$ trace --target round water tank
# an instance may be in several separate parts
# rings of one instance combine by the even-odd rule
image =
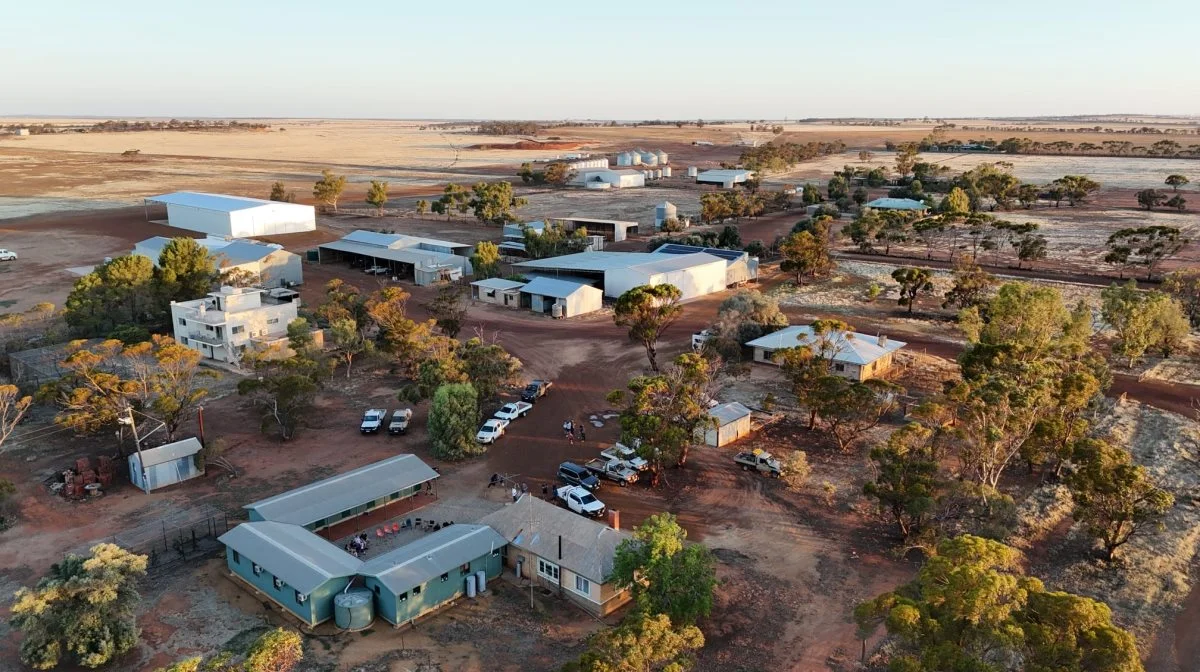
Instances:
[[[689,166],[687,169],[687,177],[696,177],[698,174],[698,168],[695,166]]]
[[[334,597],[334,616],[336,625],[341,629],[353,631],[360,630],[370,626],[374,618],[374,612],[373,597],[370,591],[362,590],[354,590],[339,594]]]
[[[553,304],[551,313],[553,318],[557,318],[556,319],[564,317],[564,308],[563,304],[559,303]]]
[[[475,575],[477,584],[478,592],[483,594],[487,589],[487,578],[485,570],[478,570]]]
[[[476,595],[476,578],[473,574],[467,576],[465,580],[466,582],[466,594],[468,598],[474,598]]]
[[[669,166],[667,166],[662,169],[663,175],[665,177],[671,177],[672,175],[672,168]]]
[[[661,169],[659,170],[654,171],[654,175],[655,179],[661,179],[663,176],[663,172]]]

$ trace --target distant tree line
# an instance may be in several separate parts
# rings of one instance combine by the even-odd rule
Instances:
[[[476,133],[484,135],[536,135],[542,126],[536,122],[530,121],[487,121],[485,122],[480,122],[476,128]]]
[[[180,131],[203,130],[260,130],[269,128],[269,124],[259,123],[251,123],[234,120],[184,120],[172,119],[168,121],[130,120],[108,120],[87,126],[57,126],[50,124],[37,124],[33,125],[11,124],[4,127],[11,131],[21,128],[28,128],[31,135],[71,132],[83,133],[96,132],[129,132],[175,130]]]
[[[953,152],[968,151],[994,151],[1009,154],[1032,155],[1075,155],[1195,158],[1200,156],[1200,144],[1191,144],[1186,147],[1174,140],[1164,139],[1147,146],[1123,140],[1107,140],[1100,143],[1087,142],[1075,143],[1065,140],[1043,142],[1024,137],[1010,137],[1000,141],[989,138],[963,140],[938,138],[935,133],[916,143],[920,151]],[[886,143],[887,149],[895,149],[898,145]]]
[[[837,140],[832,142],[810,142],[801,144],[788,142],[772,142],[756,147],[746,148],[739,157],[739,163],[748,170],[767,173],[788,171],[798,163],[819,157],[844,152],[846,147],[844,142]]]

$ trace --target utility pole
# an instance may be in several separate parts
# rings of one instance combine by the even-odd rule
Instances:
[[[130,426],[133,436],[135,444],[141,476],[142,489],[147,495],[150,492],[148,484],[148,473],[145,465],[140,443],[140,438],[137,431],[137,426],[133,416],[133,412],[132,407],[127,405],[125,408],[126,416],[119,419],[119,424],[126,424]]]

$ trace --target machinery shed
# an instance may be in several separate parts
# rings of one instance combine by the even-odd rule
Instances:
[[[312,206],[236,196],[198,192],[174,192],[145,199],[147,219],[150,219],[150,204],[163,205],[166,209],[166,224],[172,227],[219,236],[240,237],[270,236],[315,231],[315,211]]]

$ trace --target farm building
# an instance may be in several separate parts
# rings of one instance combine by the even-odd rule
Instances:
[[[824,356],[832,362],[832,374],[859,381],[881,376],[892,367],[894,353],[904,347],[906,343],[889,339],[885,336],[875,336],[854,332],[845,332],[830,334],[824,337],[814,335],[811,326],[791,326],[745,343],[754,350],[753,361],[776,365],[775,352],[800,346],[808,346],[816,352],[824,349]]]
[[[924,212],[929,210],[929,206],[924,202],[912,199],[904,198],[895,198],[883,197],[871,201],[865,204],[864,207],[880,210],[898,210]]]
[[[704,433],[704,441],[706,445],[720,447],[730,444],[750,434],[751,430],[751,410],[739,402],[731,402],[718,405],[708,410],[709,416],[715,421],[715,426],[708,427]]]
[[[722,258],[726,261],[726,286],[730,287],[739,285],[749,281],[757,279],[759,260],[743,251],[718,248],[709,248],[673,243],[668,243],[660,246],[653,251],[657,254],[684,254],[705,253]]]
[[[676,206],[668,201],[664,202],[656,206],[655,213],[655,219],[654,226],[656,230],[661,229],[667,220],[678,220],[678,211]]]
[[[157,447],[139,450],[127,458],[131,482],[146,493],[197,477],[203,474],[196,464],[196,458],[203,448],[198,439],[191,437],[185,439]]]
[[[650,284],[672,284],[680,289],[684,300],[724,290],[726,274],[726,261],[707,253],[687,254],[667,254],[631,252],[585,252],[517,263],[523,271],[551,275],[568,275],[602,285],[604,296],[617,297],[635,286]]]
[[[226,547],[227,566],[232,574],[250,587],[254,592],[269,599],[312,627],[333,617],[333,598],[354,579],[362,563],[345,551],[298,525],[271,521],[253,521],[238,525],[218,538]]]
[[[550,224],[557,224],[567,231],[573,231],[579,228],[585,228],[589,235],[598,235],[603,236],[605,241],[614,242],[624,241],[629,235],[638,235],[638,223],[634,221],[613,220],[573,217],[550,217],[545,221]]]
[[[357,230],[339,240],[318,245],[318,263],[324,263],[344,259],[355,265],[382,267],[393,277],[410,278],[418,285],[423,286],[439,282],[456,280],[472,274],[473,270],[469,258],[472,245],[400,234],[388,234]]]
[[[618,587],[610,582],[616,548],[622,541],[633,538],[628,532],[619,530],[618,515],[612,511],[613,527],[583,517],[539,499],[531,494],[525,494],[515,503],[484,517],[479,523],[490,526],[510,544],[504,559],[505,566],[513,568],[518,576],[555,591],[571,600],[595,616],[604,617],[631,600],[629,591]]]
[[[471,283],[471,298],[478,301],[513,308],[520,307],[520,290],[527,283],[497,278],[482,279]]]
[[[393,515],[399,515],[425,504],[418,497],[423,488],[432,489],[432,482],[439,475],[416,455],[402,454],[309,484],[275,496],[246,505],[251,521],[272,521],[296,525],[313,532],[319,532],[350,519],[384,508],[389,509]]]
[[[202,239],[195,239],[197,243],[206,248],[214,259],[219,272],[224,273],[241,270],[259,279],[255,285],[268,288],[298,285],[302,282],[302,264],[299,256],[283,249],[281,245],[267,243],[246,239],[231,239],[222,237],[210,236]],[[132,254],[149,257],[156,266],[162,251],[172,239],[167,237],[156,236],[135,244]]]
[[[532,311],[559,317],[571,317],[596,311],[602,307],[604,294],[602,290],[584,282],[544,277],[536,277],[519,289],[521,307],[529,307]]]
[[[715,169],[697,173],[695,179],[696,183],[703,184],[717,184],[724,188],[733,188],[736,184],[743,183],[752,178],[754,174],[752,171],[739,169]]]
[[[181,302],[171,301],[170,308],[175,341],[197,350],[206,358],[233,363],[240,361],[241,354],[250,346],[265,348],[286,340],[288,324],[297,319],[299,303],[294,300],[296,292],[278,289],[267,292],[261,289],[224,286],[204,298]]]
[[[148,220],[150,204],[166,206],[167,224],[172,227],[219,236],[240,237],[270,236],[311,231],[315,230],[315,211],[312,206],[235,196],[194,192],[176,192],[144,198]]]
[[[624,169],[592,168],[578,171],[570,184],[587,188],[628,188],[645,186],[645,175],[638,170]]]
[[[363,563],[358,573],[364,577],[364,585],[375,595],[376,613],[395,626],[409,624],[425,614],[449,604],[468,593],[468,581],[478,588],[478,575],[481,571],[488,580],[497,578],[503,570],[503,555],[508,542],[494,530],[484,525],[453,524]]]

